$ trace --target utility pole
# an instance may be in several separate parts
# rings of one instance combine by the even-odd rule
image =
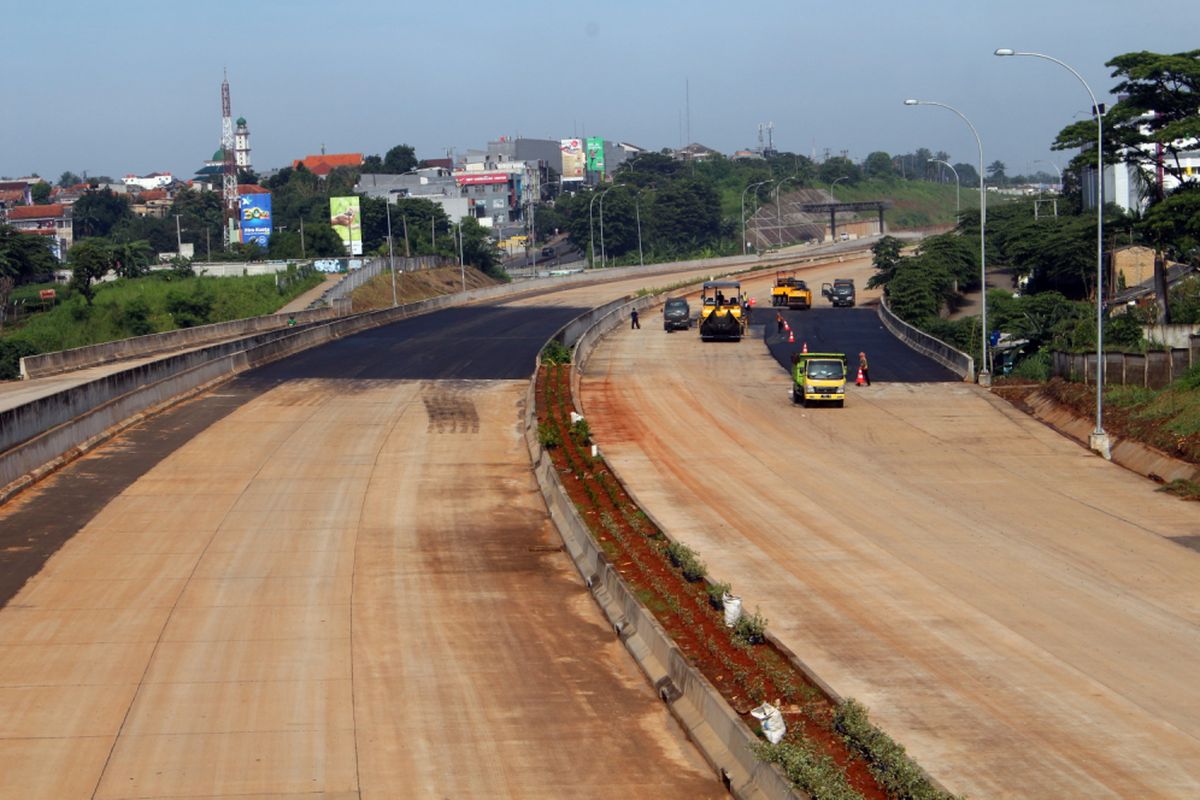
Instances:
[[[207,261],[211,263],[211,245],[210,241],[211,231],[211,226],[206,226],[206,257]]]
[[[460,219],[457,230],[458,234],[458,245],[460,264],[460,271],[462,283],[462,290],[466,292],[465,273],[465,264],[463,252],[463,246],[462,223]]]
[[[177,234],[177,256],[182,258],[182,243],[181,239],[180,216],[179,214],[175,214]]]
[[[302,260],[306,260],[305,236],[304,231],[304,221],[301,216],[300,223],[301,246],[302,248]]]
[[[405,244],[405,257],[410,258],[411,256],[406,214],[402,216],[402,220]]]
[[[431,239],[432,249],[436,252],[436,239],[435,216],[431,216]]]
[[[389,259],[392,283],[393,303],[393,307],[398,306],[395,265],[394,262],[394,251],[390,217],[390,201],[388,201],[385,207],[387,219],[387,232],[389,251]]]

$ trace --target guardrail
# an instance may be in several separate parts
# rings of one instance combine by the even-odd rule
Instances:
[[[897,338],[916,351],[931,358],[962,377],[963,381],[973,381],[975,376],[974,362],[973,357],[956,349],[927,333],[915,327],[896,316],[887,305],[885,297],[879,305],[878,315],[885,328]]]
[[[101,365],[115,361],[154,355],[193,346],[289,327],[291,321],[301,325],[333,318],[337,313],[335,308],[309,310],[292,314],[273,314],[134,337],[93,345],[24,357],[20,359],[21,379],[31,379]]]

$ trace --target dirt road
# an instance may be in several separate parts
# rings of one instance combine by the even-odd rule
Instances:
[[[1102,460],[971,385],[881,383],[852,392],[844,409],[803,409],[788,402],[786,375],[760,341],[703,344],[693,335],[647,330],[618,330],[600,346],[583,382],[583,410],[602,450],[643,504],[668,531],[700,552],[716,579],[730,581],[751,609],[759,606],[777,635],[839,692],[867,703],[875,719],[950,789],[976,797],[1194,797],[1200,795],[1200,692],[1193,673],[1200,660],[1200,553],[1181,544],[1200,532],[1200,510],[1155,491],[1155,485]],[[809,274],[810,284],[848,270],[841,266]]]
[[[270,366],[177,409],[208,414],[200,428],[156,450],[180,420],[162,416],[120,437],[0,509],[0,537],[23,549],[29,521],[63,516],[54,545],[65,542],[0,612],[0,798],[327,797],[716,797],[724,792],[625,653],[562,552],[533,479],[519,424],[526,389],[528,376],[537,350],[555,328],[580,310],[647,285],[645,279],[572,291],[507,307],[443,312],[369,332]],[[88,475],[112,478],[99,491]]]

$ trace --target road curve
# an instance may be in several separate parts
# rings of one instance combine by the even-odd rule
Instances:
[[[587,797],[716,797],[724,792],[611,633],[563,551],[534,483],[520,425],[528,378],[539,345],[578,310],[671,278],[656,277],[581,288],[491,307],[449,310],[352,336],[244,376],[127,432],[0,508],[0,543],[5,551],[58,548],[45,564],[30,562],[0,616],[0,798],[390,798],[412,796]]]
[[[839,692],[867,703],[875,719],[949,789],[975,797],[1200,797],[1200,689],[1193,674],[1200,659],[1200,553],[1183,545],[1200,529],[1197,507],[1156,492],[1154,484],[1098,458],[975,387],[958,383],[885,383],[852,391],[845,409],[801,409],[788,403],[786,375],[759,340],[732,345],[701,344],[695,335],[619,330],[599,346],[582,383],[582,408],[604,453],[643,504],[671,533],[699,551],[718,580],[730,580],[750,608],[760,607],[775,633]],[[842,275],[852,264],[810,272],[810,283]]]

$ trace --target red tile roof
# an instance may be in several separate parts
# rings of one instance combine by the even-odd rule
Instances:
[[[167,198],[167,192],[163,189],[154,189],[140,192],[137,196],[139,202],[146,202],[158,200],[163,200]]]
[[[258,194],[270,194],[270,190],[256,184],[239,184],[238,189],[239,195]]]
[[[22,220],[37,219],[60,218],[64,216],[64,206],[59,204],[20,206],[9,209],[7,213],[9,220]]]
[[[329,154],[309,155],[302,159],[293,161],[293,168],[303,164],[308,171],[318,175],[326,175],[335,168],[344,166],[353,167],[362,166],[364,156],[360,153],[344,153],[342,154]]]

